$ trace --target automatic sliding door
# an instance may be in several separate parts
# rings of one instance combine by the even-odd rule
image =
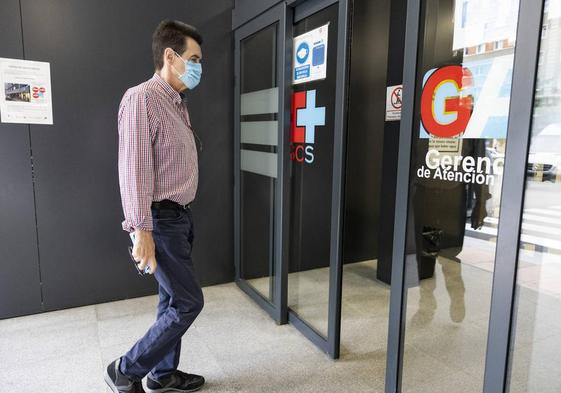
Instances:
[[[476,0],[426,0],[421,2],[421,22],[413,125],[404,288],[405,330],[402,379],[403,392],[445,391],[479,392],[483,389],[487,341],[501,195],[518,14],[518,0],[504,0],[499,3]]]

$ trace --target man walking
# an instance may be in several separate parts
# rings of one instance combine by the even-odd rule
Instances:
[[[201,74],[201,36],[195,28],[179,21],[162,21],[154,33],[152,44],[155,72],[151,79],[127,91],[121,101],[118,118],[119,140],[119,179],[124,216],[123,229],[136,235],[132,254],[140,269],[154,275],[159,285],[159,299],[157,319],[144,336],[125,354],[110,364],[105,371],[105,380],[115,393],[133,393],[144,392],[141,380],[147,375],[147,390],[152,393],[173,392],[191,392],[199,389],[204,383],[204,377],[177,370],[179,361],[182,337],[203,308],[203,294],[195,275],[191,254],[193,242],[193,223],[189,205],[196,195],[198,176],[198,160],[194,132],[191,125],[183,91],[197,87]]]

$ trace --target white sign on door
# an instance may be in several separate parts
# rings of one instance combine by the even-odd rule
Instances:
[[[402,85],[396,85],[387,87],[386,106],[386,114],[385,121],[401,121],[402,96]]]
[[[329,23],[320,27],[298,36],[293,39],[293,84],[298,84],[326,78],[327,53],[328,39],[328,31]]]

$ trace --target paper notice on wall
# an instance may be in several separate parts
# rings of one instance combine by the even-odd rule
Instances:
[[[4,123],[46,124],[53,125],[50,63],[15,59],[0,58],[0,120]]]
[[[385,121],[401,121],[402,99],[402,85],[396,85],[387,87],[386,104],[386,112]]]
[[[329,24],[324,25],[294,38],[293,43],[294,52],[293,53],[293,84],[298,84],[326,78],[327,53],[328,39],[328,30]]]

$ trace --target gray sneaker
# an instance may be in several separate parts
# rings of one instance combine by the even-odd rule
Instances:
[[[105,381],[114,393],[145,393],[141,381],[134,381],[130,380],[127,376],[122,373],[119,368],[120,364],[120,358],[119,358],[108,365],[104,377]]]

